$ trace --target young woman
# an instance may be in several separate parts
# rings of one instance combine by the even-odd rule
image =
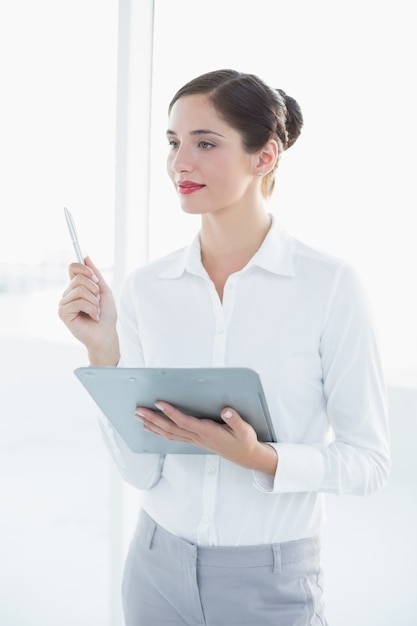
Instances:
[[[222,424],[185,415],[161,399],[159,413],[139,406],[135,414],[147,429],[171,440],[188,441],[213,452],[207,455],[135,454],[103,418],[105,439],[123,477],[144,492],[142,509],[126,563],[123,592],[126,626],[150,626],[166,624],[206,625],[301,626],[325,624],[320,563],[320,533],[324,519],[323,494],[369,494],[383,487],[389,471],[389,458],[385,390],[375,335],[367,301],[356,273],[347,263],[311,248],[292,238],[266,210],[280,156],[297,140],[303,121],[298,103],[282,91],[272,89],[256,76],[222,69],[195,78],[178,91],[169,107],[167,168],[184,212],[201,215],[201,229],[189,246],[141,268],[127,278],[121,295],[118,333],[116,329],[116,309],[111,292],[91,260],[70,266],[71,282],[60,303],[59,314],[72,333],[87,346],[90,364],[153,367],[244,366],[259,371],[279,443],[259,443],[254,431],[232,407],[223,407]]]

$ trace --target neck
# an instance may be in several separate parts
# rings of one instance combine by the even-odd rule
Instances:
[[[260,247],[270,227],[271,222],[270,217],[263,206],[256,209],[246,211],[213,213],[203,215],[200,236],[202,262],[209,274],[222,275],[226,280],[228,275],[242,269],[248,262]]]

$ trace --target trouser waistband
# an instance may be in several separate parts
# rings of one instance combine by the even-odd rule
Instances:
[[[200,546],[178,537],[169,532],[155,522],[145,511],[141,511],[138,526],[141,534],[150,549],[153,545],[163,547],[179,560],[193,558],[201,565],[225,567],[248,567],[271,565],[275,573],[281,573],[282,566],[316,556],[320,553],[320,538],[317,536],[286,542],[274,544],[243,546]]]

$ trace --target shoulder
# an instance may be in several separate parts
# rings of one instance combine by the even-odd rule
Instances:
[[[313,247],[293,237],[292,238],[292,247],[293,261],[296,271],[307,274],[311,278],[314,276],[326,278],[332,282],[341,280],[360,280],[359,274],[357,268],[349,261],[344,258],[330,254],[318,248]]]
[[[355,300],[366,295],[362,276],[354,264],[344,258],[333,255],[305,243],[292,237],[292,251],[295,276],[299,278],[304,285],[315,290],[323,296],[332,299],[338,294],[347,299],[351,297]]]
[[[313,247],[303,242],[296,238],[292,237],[292,246],[293,260],[302,267],[310,267],[317,270],[322,269],[325,271],[334,272],[338,272],[342,266],[346,263],[344,259],[330,254],[318,248]]]
[[[311,294],[311,301],[321,301],[323,308],[323,327],[325,327],[329,320],[333,320],[340,329],[340,324],[347,326],[357,319],[358,328],[362,325],[366,326],[369,320],[373,320],[373,312],[368,293],[363,277],[355,265],[343,258],[332,255],[310,246],[293,238],[292,243],[295,276],[300,277],[302,288]]]

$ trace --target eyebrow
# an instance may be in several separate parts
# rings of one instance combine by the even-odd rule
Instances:
[[[196,130],[190,131],[190,135],[205,135],[209,134],[218,136],[224,138],[224,136],[219,133],[216,132],[208,129],[198,129]],[[166,132],[167,135],[176,135],[175,131],[168,129]]]

